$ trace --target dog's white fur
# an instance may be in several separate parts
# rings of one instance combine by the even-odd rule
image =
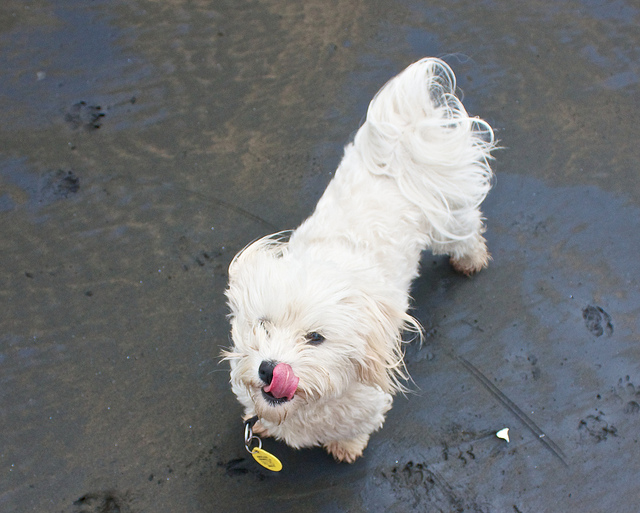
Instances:
[[[455,76],[447,64],[438,59],[427,58],[416,62],[386,84],[372,100],[367,115],[352,144],[347,145],[342,162],[311,216],[287,238],[285,233],[270,235],[249,245],[236,256],[230,266],[228,295],[234,347],[224,355],[230,360],[232,389],[245,409],[245,418],[259,416],[255,431],[282,440],[294,448],[321,445],[338,460],[352,462],[363,453],[371,433],[381,428],[395,392],[403,389],[402,381],[407,379],[401,346],[403,330],[421,330],[417,322],[408,314],[410,282],[417,276],[421,252],[428,248],[435,254],[449,254],[454,268],[468,275],[486,266],[490,257],[485,244],[483,219],[479,207],[490,189],[492,174],[488,162],[495,146],[492,128],[482,120],[470,117],[455,94]],[[262,361],[285,362],[300,380],[293,399],[274,405],[261,391],[266,385],[257,371]],[[308,333],[322,334],[323,343],[311,343]]]

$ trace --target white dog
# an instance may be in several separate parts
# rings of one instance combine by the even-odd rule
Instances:
[[[280,233],[264,237],[242,250],[230,264],[228,296],[234,348],[224,354],[230,360],[232,389],[245,409],[245,419],[258,416],[255,432],[274,437],[295,448],[321,445],[339,461],[353,462],[366,448],[371,433],[381,428],[395,392],[403,390],[402,382],[407,378],[401,346],[403,330],[421,331],[418,323],[408,313],[410,283],[417,276],[421,252],[428,247],[434,254],[448,254],[455,269],[468,275],[485,267],[489,260],[480,205],[490,188],[492,175],[488,162],[495,145],[492,129],[485,121],[470,117],[455,94],[455,76],[445,62],[429,58],[418,61],[387,83],[370,103],[366,120],[344,152],[342,161],[311,217],[290,234]]]

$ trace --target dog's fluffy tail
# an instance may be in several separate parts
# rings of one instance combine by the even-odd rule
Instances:
[[[469,117],[460,100],[455,96],[456,80],[451,68],[440,59],[426,58],[413,64],[386,84],[373,99],[368,110],[366,121],[355,136],[354,145],[370,172],[393,177],[406,198],[421,209],[431,227],[430,237],[432,246],[454,244],[482,233],[483,227],[479,206],[491,187],[492,174],[488,161],[492,158],[490,153],[495,147],[494,133],[484,120]]]

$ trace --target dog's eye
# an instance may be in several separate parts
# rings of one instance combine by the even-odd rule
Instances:
[[[318,345],[322,343],[325,339],[324,336],[317,332],[310,332],[305,337],[307,342],[314,345]]]

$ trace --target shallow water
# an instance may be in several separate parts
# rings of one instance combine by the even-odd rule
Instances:
[[[632,1],[424,2],[237,2],[5,0],[0,8],[0,392],[1,396],[0,505],[4,511],[54,511],[66,513],[248,511],[270,504],[282,511],[633,511],[639,496],[627,483],[640,469],[636,454],[640,385],[639,315],[640,189],[638,185],[640,81],[640,10]],[[443,259],[424,256],[423,273],[414,288],[414,313],[428,332],[424,345],[407,347],[407,361],[416,392],[397,398],[383,430],[374,435],[364,458],[353,465],[337,465],[320,450],[295,451],[267,439],[264,444],[285,463],[280,475],[261,470],[244,452],[240,408],[229,390],[227,366],[219,361],[219,350],[229,344],[224,295],[227,265],[236,252],[257,236],[296,225],[312,211],[377,88],[408,64],[425,55],[443,56],[455,71],[469,111],[490,121],[504,149],[496,153],[497,184],[485,203],[492,267],[470,280],[455,275]],[[505,426],[511,428],[509,444],[493,435]]]

